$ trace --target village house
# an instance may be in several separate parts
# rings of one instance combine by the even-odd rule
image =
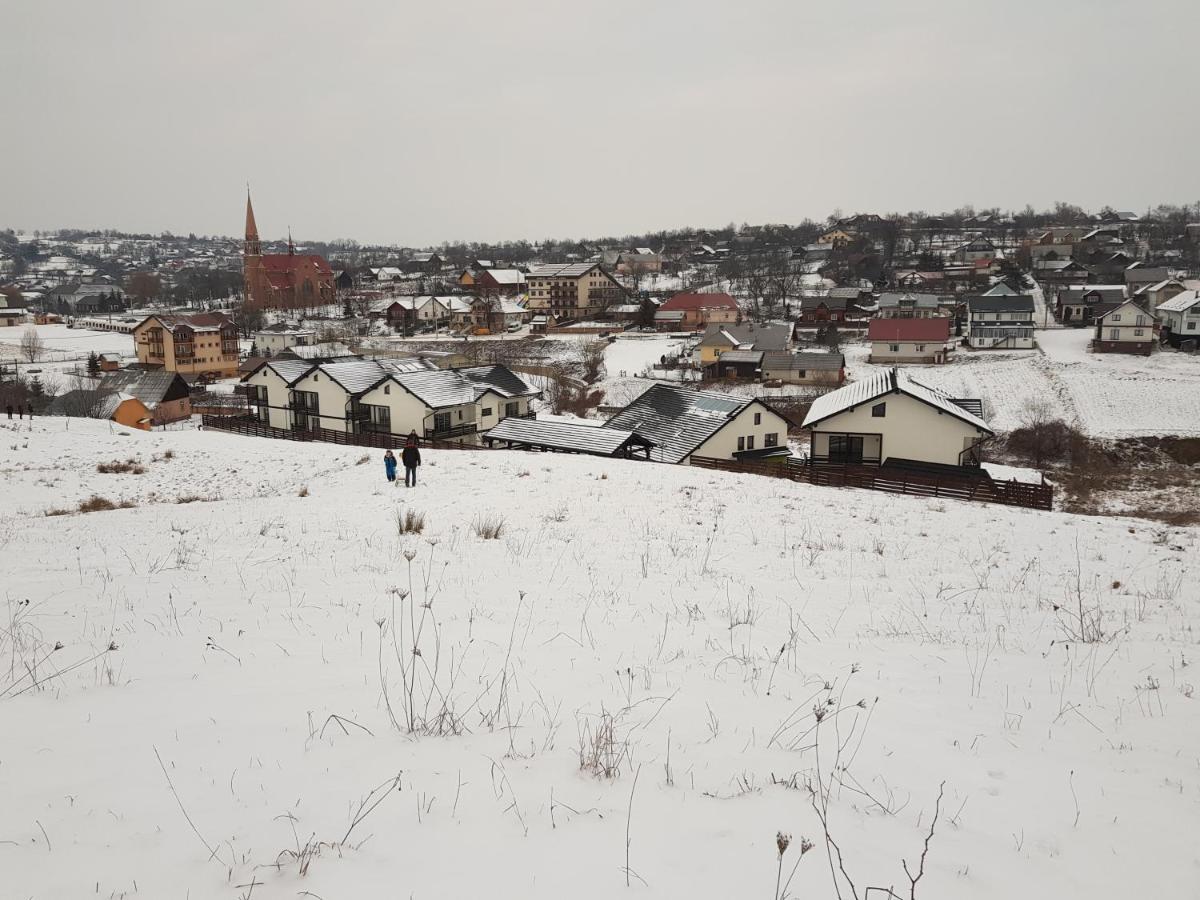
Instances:
[[[656,324],[670,326],[673,330],[690,331],[700,331],[714,324],[736,324],[741,321],[741,312],[735,299],[726,293],[678,293],[663,303],[655,313]]]
[[[282,359],[295,359],[314,363],[342,361],[361,358],[359,354],[348,345],[339,341],[325,341],[312,344],[294,345],[286,348],[275,354],[275,358]]]
[[[617,257],[615,267],[616,271],[622,274],[650,274],[662,272],[662,255],[653,252],[651,248],[643,247],[629,251],[623,251]]]
[[[526,276],[528,309],[541,313],[553,315],[559,322],[569,319],[584,319],[599,315],[610,306],[622,303],[626,296],[625,288],[595,262],[533,266]]]
[[[6,327],[10,327],[22,324],[26,319],[26,309],[18,307],[0,307],[0,326]]]
[[[693,362],[702,368],[712,365],[725,354],[734,351],[772,351],[790,349],[792,329],[787,324],[765,325],[748,324],[742,325],[724,324],[712,324],[707,327],[704,335],[693,352]]]
[[[788,420],[758,400],[733,397],[723,393],[698,391],[672,385],[655,384],[605,423],[604,427],[638,434],[655,445],[649,455],[655,461],[677,464],[689,464],[693,456],[720,459],[750,459],[791,454],[787,444]]]
[[[1125,285],[1084,284],[1061,286],[1056,295],[1056,315],[1063,324],[1082,326],[1090,325],[1098,318],[1126,300]]]
[[[511,416],[531,416],[529,401],[541,394],[503,366],[484,366],[455,369],[439,369],[426,359],[388,360],[360,360],[316,365],[293,361],[269,360],[242,380],[248,387],[252,416],[273,427],[307,431],[321,429],[347,433],[393,434],[399,441],[413,430],[426,439],[474,442],[476,434]]]
[[[1004,255],[997,250],[994,243],[986,237],[978,236],[959,244],[951,253],[951,258],[961,264],[974,263],[980,260],[991,260]]]
[[[481,296],[499,295],[511,296],[524,292],[526,285],[526,278],[524,273],[517,269],[493,269],[481,269],[474,278],[473,292]]]
[[[1161,323],[1162,335],[1168,345],[1178,348],[1196,349],[1200,340],[1200,290],[1184,290],[1159,304],[1156,313]]]
[[[1034,304],[1031,295],[988,294],[967,298],[967,320],[964,335],[965,343],[975,349],[1032,349],[1034,345]]]
[[[177,373],[166,371],[126,369],[104,374],[97,385],[99,391],[113,394],[120,393],[129,395],[137,399],[149,412],[151,424],[158,426],[189,419],[192,414],[190,388],[182,376]]]
[[[121,358],[119,354],[113,353],[102,353],[97,356],[98,365],[101,372],[113,372],[118,371],[121,367]]]
[[[85,389],[77,389],[68,391],[54,398],[43,411],[43,415],[89,418],[109,420],[123,426],[143,430],[151,430],[152,414],[142,401],[127,393]]]
[[[1124,278],[1127,295],[1132,297],[1144,288],[1157,284],[1170,278],[1170,270],[1165,266],[1148,266],[1141,262],[1134,262],[1124,269]]]
[[[239,352],[237,328],[231,319],[221,313],[202,313],[193,315],[155,314],[143,319],[132,331],[139,364],[144,366],[164,369],[169,372],[177,372],[190,378],[222,378],[237,375]]]
[[[843,384],[845,380],[845,359],[841,353],[813,351],[790,352],[784,351],[769,351],[763,354],[761,365],[761,376],[764,381],[788,384],[800,384],[831,387]]]
[[[952,316],[958,301],[953,295],[924,293],[892,292],[885,292],[880,295],[876,316],[880,318],[926,318],[944,316]]]
[[[874,305],[871,293],[868,289],[849,287],[838,287],[830,290],[828,294],[822,297],[801,297],[800,312],[796,323],[806,325],[819,325],[831,322],[862,321],[870,315],[864,307],[870,307]]]
[[[1142,286],[1133,296],[1152,313],[1157,313],[1158,308],[1164,303],[1172,298],[1185,292],[1187,288],[1179,281],[1175,279],[1165,279],[1154,284]]]
[[[567,453],[626,459],[650,459],[654,442],[634,431],[598,426],[591,423],[541,420],[514,417],[506,419],[482,435],[483,444],[490,447],[498,444],[504,449]]]
[[[1139,303],[1133,300],[1127,300],[1097,316],[1092,349],[1098,353],[1118,353],[1150,355],[1158,341],[1158,327],[1154,315]]]
[[[435,252],[424,251],[411,253],[407,259],[402,262],[403,272],[410,274],[434,274],[440,271],[443,265],[443,259]]]
[[[921,384],[905,373],[892,368],[815,399],[802,425],[810,431],[810,460],[817,465],[880,465],[909,462],[955,466],[977,466],[980,461],[980,448],[994,433],[979,415],[979,400],[956,400],[942,392]]]
[[[868,331],[868,339],[871,344],[871,351],[868,361],[878,364],[916,363],[937,364],[945,363],[954,349],[954,341],[950,334],[951,318],[941,316],[930,318],[876,318],[871,320]]]
[[[316,342],[316,334],[315,330],[288,323],[281,323],[268,326],[252,333],[252,340],[259,356],[271,356],[289,347],[300,345],[308,345]]]

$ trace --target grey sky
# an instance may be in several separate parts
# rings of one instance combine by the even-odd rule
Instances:
[[[1196,73],[1200,4],[1193,0],[946,0],[608,2],[591,4],[543,0],[264,2],[260,0],[0,0],[0,77],[5,85],[4,165],[0,167],[0,227],[108,227],[144,231],[240,233],[245,181],[250,180],[263,237],[281,237],[290,223],[297,237],[407,243],[582,236],[731,222],[793,222],[830,213],[1052,204],[1055,200],[1132,209],[1200,199],[1200,134]]]

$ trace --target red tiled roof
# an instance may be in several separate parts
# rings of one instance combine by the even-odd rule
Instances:
[[[738,309],[736,301],[726,293],[680,293],[672,297],[659,307],[659,311],[676,311],[719,308]]]
[[[332,275],[332,271],[328,263],[323,257],[313,254],[266,254],[261,257],[264,266],[268,272],[291,272],[302,268],[308,265],[314,266],[319,274]]]
[[[868,336],[871,341],[906,342],[910,341],[929,342],[943,342],[949,339],[951,321],[949,317],[934,317],[930,318],[875,318],[870,321]]]

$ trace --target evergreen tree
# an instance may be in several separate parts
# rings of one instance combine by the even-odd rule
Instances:
[[[97,376],[100,371],[100,363],[99,358],[95,351],[89,353],[87,360],[87,371],[90,376]]]

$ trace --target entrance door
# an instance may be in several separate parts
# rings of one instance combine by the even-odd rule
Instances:
[[[451,427],[451,418],[450,413],[446,412],[435,413],[434,418],[434,430],[435,434],[443,434],[449,431]]]

